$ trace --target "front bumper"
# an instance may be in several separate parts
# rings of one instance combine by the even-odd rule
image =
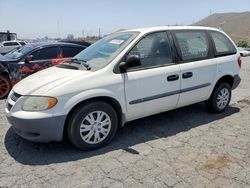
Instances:
[[[233,83],[232,88],[233,89],[237,88],[241,81],[241,79],[239,75],[235,75],[233,79]]]
[[[25,100],[25,96],[23,96],[12,91],[11,91],[8,98],[5,110],[5,114],[8,121],[12,126],[17,134],[26,139],[32,141],[38,142],[42,142],[61,141],[63,137],[64,123],[65,125],[66,115],[56,113],[51,109],[46,111],[36,112],[31,112],[23,111],[22,108],[23,101]]]
[[[23,119],[12,116],[7,116],[7,119],[14,129],[17,134],[25,139],[36,142],[46,142],[57,141],[61,141],[63,137],[64,121],[65,123],[66,116],[62,116],[52,117],[37,119]]]

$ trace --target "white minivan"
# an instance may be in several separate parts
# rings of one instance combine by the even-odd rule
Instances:
[[[83,150],[94,149],[102,146],[110,142],[116,133],[117,129],[127,122],[144,117],[185,106],[202,101],[206,101],[209,110],[216,113],[220,113],[227,109],[231,98],[231,90],[237,87],[240,82],[239,72],[241,64],[240,54],[232,40],[223,32],[213,28],[189,26],[169,26],[127,30],[110,34],[89,47],[77,55],[71,60],[29,76],[14,86],[8,97],[5,111],[7,119],[17,134],[26,139],[40,142],[61,141],[65,135],[77,147]]]

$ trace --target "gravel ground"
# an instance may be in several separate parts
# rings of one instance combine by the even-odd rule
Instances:
[[[227,112],[217,115],[207,113],[205,105],[201,103],[132,122],[120,130],[111,144],[98,150],[89,152],[82,152],[76,149],[68,142],[60,143],[41,144],[28,142],[16,135],[10,127],[3,113],[5,100],[0,101],[0,187],[137,187],[238,187],[250,187],[250,114],[250,75],[250,57],[244,59],[241,75],[243,80],[240,86],[234,91],[231,105]]]

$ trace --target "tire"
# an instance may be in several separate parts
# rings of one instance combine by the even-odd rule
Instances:
[[[2,75],[0,75],[0,99],[7,97],[7,96],[9,93],[12,87],[11,88],[11,84],[9,80],[9,79]]]
[[[213,113],[221,113],[225,111],[228,107],[231,99],[231,86],[227,83],[224,82],[217,84],[214,89],[208,101],[207,102],[207,106],[209,111]]]
[[[68,137],[71,143],[75,146],[81,150],[91,150],[96,149],[108,144],[112,140],[115,135],[117,131],[118,125],[118,120],[116,112],[112,106],[104,102],[100,101],[93,101],[84,104],[78,107],[71,115],[68,122],[67,127],[67,131]],[[99,139],[97,138],[99,134]],[[98,119],[99,116],[99,121]]]

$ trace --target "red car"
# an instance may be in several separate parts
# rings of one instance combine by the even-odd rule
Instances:
[[[56,43],[39,43],[29,44],[19,49],[11,51],[11,52],[3,56],[0,56],[0,98],[3,98],[7,96],[13,85],[15,85],[17,82],[31,74],[43,69],[56,65],[66,60],[70,59],[83,50],[88,46],[77,45],[77,44],[54,42]]]

